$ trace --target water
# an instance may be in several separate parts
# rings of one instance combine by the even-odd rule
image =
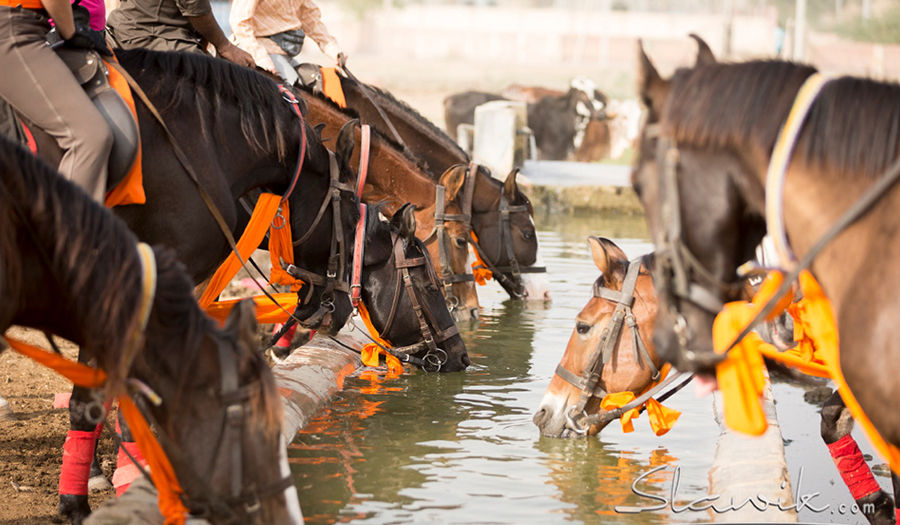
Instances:
[[[307,524],[354,523],[482,523],[497,524],[710,522],[707,512],[652,511],[635,514],[617,513],[615,506],[647,507],[660,502],[635,494],[631,483],[656,467],[665,467],[637,485],[639,491],[667,498],[672,491],[674,468],[681,469],[675,500],[683,505],[708,493],[708,477],[719,429],[713,417],[712,395],[699,400],[688,387],[665,403],[684,412],[672,431],[660,438],[652,434],[645,415],[635,421],[635,432],[624,435],[616,422],[605,429],[599,437],[582,441],[541,438],[531,420],[571,334],[576,314],[590,298],[590,285],[598,275],[587,246],[586,236],[599,233],[613,238],[631,258],[651,250],[646,228],[641,217],[538,217],[539,236],[555,299],[549,309],[533,309],[504,299],[506,295],[497,285],[479,289],[483,315],[476,325],[461,328],[473,363],[465,373],[436,375],[413,372],[387,382],[370,372],[347,381],[343,393],[297,437],[289,453]],[[803,493],[821,492],[815,503],[852,503],[818,437],[818,413],[802,400],[803,389],[790,385],[775,385],[780,417],[787,411],[805,414],[786,430],[790,474],[796,477],[799,466],[806,468]],[[800,516],[816,522],[859,523],[858,516],[806,512]]]

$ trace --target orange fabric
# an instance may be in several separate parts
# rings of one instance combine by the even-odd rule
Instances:
[[[374,343],[369,343],[364,345],[361,351],[363,363],[367,366],[375,367],[379,366],[379,355],[384,355],[386,364],[388,369],[388,378],[399,377],[403,372],[403,367],[398,358],[385,352],[381,347]],[[363,302],[359,302],[359,313],[372,339],[386,348],[390,348],[393,346],[386,340],[381,338],[371,321],[370,316]]]
[[[804,298],[787,307],[795,322],[795,339],[798,343],[797,347],[787,352],[780,352],[772,346],[762,341],[758,335],[752,333],[731,350],[726,361],[717,365],[718,386],[723,393],[725,422],[731,428],[755,435],[765,432],[766,424],[759,400],[764,383],[762,355],[784,363],[810,375],[832,378],[843,400],[853,416],[865,431],[873,445],[888,462],[895,473],[900,473],[900,449],[886,442],[878,433],[847,386],[840,368],[839,353],[839,336],[830,302],[810,272],[802,271],[798,281]],[[713,328],[714,347],[721,354],[765,304],[769,295],[762,298],[758,292],[751,303],[743,302],[729,303],[716,319]]]
[[[281,197],[270,193],[263,193],[259,199],[249,222],[243,234],[236,244],[242,259],[246,260],[260,245],[270,224],[278,211]],[[240,260],[233,251],[226,260],[218,269],[213,276],[198,303],[202,309],[206,310],[242,267]]]
[[[276,284],[290,286],[290,291],[297,293],[305,283],[287,273],[282,267],[281,263],[294,264],[294,256],[291,233],[289,206],[285,205],[281,211],[281,218],[277,214],[270,225],[269,244],[270,258],[272,265],[270,275],[269,284]]]
[[[42,2],[39,0],[0,0],[0,6],[15,7],[20,5],[24,8],[33,9],[44,9]]]
[[[185,523],[188,511],[181,500],[182,490],[170,463],[143,416],[128,395],[118,396],[119,407],[143,455],[150,465],[152,479],[159,492],[159,508],[165,519],[165,525],[181,525]],[[78,386],[89,388],[97,388],[105,382],[107,376],[104,371],[92,368],[81,363],[73,362],[57,354],[11,339],[6,339],[10,346],[16,351],[61,374]]]
[[[265,324],[285,323],[290,317],[289,312],[293,312],[299,301],[298,294],[291,292],[271,294],[278,304],[273,304],[267,296],[261,295],[252,297],[256,306],[256,318],[258,323]],[[235,305],[243,299],[232,299],[212,303],[206,310],[207,315],[223,324]]]
[[[146,200],[142,177],[142,152],[141,141],[138,140],[135,160],[125,177],[113,188],[107,192],[105,199],[105,205],[110,208],[118,205],[137,204],[144,204]],[[138,119],[135,105],[131,90],[125,77],[115,68],[108,65],[109,60],[118,60],[114,57],[103,59],[107,63],[108,79],[109,83],[123,99],[131,110],[137,124]]]
[[[476,283],[481,286],[486,285],[486,281],[492,279],[493,275],[491,271],[488,269],[488,265],[484,262],[479,253],[478,250],[473,248],[474,255],[476,260],[472,263],[473,275]],[[477,243],[478,239],[474,231],[470,233],[474,242]]]
[[[339,107],[343,108],[347,107],[339,76],[335,67],[321,68],[323,80],[323,89],[325,96],[335,102]]]
[[[181,525],[185,523],[188,511],[181,499],[183,491],[171,465],[163,450],[140,411],[128,395],[118,397],[119,407],[142,454],[150,467],[150,471],[153,482],[158,491],[158,506],[165,519],[165,525]]]
[[[650,398],[647,402],[623,413],[620,419],[623,432],[628,433],[634,430],[632,420],[639,416],[641,407],[646,405],[647,412],[651,427],[657,436],[662,436],[670,430],[681,415],[680,411],[663,406],[657,399]],[[601,409],[607,411],[615,410],[633,401],[636,397],[632,391],[616,392],[606,395],[601,402]],[[646,387],[641,393],[642,395],[663,381],[671,369],[670,365],[666,363],[660,372],[660,378]]]

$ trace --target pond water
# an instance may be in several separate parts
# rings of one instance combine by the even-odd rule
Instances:
[[[665,402],[683,414],[671,432],[656,438],[644,415],[635,421],[635,432],[624,434],[616,422],[594,439],[566,440],[540,437],[531,420],[572,332],[575,316],[590,297],[590,286],[599,274],[589,255],[586,237],[596,233],[613,238],[631,258],[652,250],[642,217],[537,217],[539,237],[553,292],[553,304],[543,310],[507,300],[498,285],[481,288],[482,318],[474,324],[460,327],[473,363],[465,373],[435,375],[415,371],[387,381],[370,372],[347,380],[334,402],[309,424],[290,447],[289,457],[307,524],[354,523],[378,524],[427,523],[549,524],[554,523],[659,523],[711,521],[709,513],[660,511],[627,514],[616,512],[616,506],[647,507],[660,503],[631,489],[636,479],[661,466],[637,485],[638,492],[669,498],[674,488],[676,503],[685,503],[709,493],[708,475],[720,431],[713,415],[713,395],[698,399],[688,387]],[[818,436],[817,409],[802,400],[803,388],[781,383],[775,389],[780,419],[802,413],[785,430],[791,476],[804,466],[803,493],[821,492],[817,505],[853,504]],[[820,522],[863,523],[858,515],[805,511],[800,519]],[[672,481],[678,468],[680,481]]]

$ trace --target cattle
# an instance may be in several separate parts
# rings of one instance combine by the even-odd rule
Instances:
[[[475,107],[488,102],[498,100],[518,100],[526,102],[528,123],[533,133],[539,157],[544,160],[567,160],[574,159],[584,161],[602,160],[609,153],[609,132],[606,122],[606,98],[590,80],[579,77],[570,82],[570,89],[566,92],[551,90],[546,88],[511,85],[499,95],[485,92],[469,91],[447,97],[444,102],[447,131],[456,138],[458,124],[474,124]]]

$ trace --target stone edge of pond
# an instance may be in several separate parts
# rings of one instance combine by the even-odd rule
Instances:
[[[713,522],[742,522],[746,523],[777,522],[781,523],[798,521],[797,511],[793,509],[794,499],[785,456],[784,443],[773,400],[771,386],[767,375],[763,398],[763,406],[769,428],[762,436],[752,437],[727,428],[723,423],[722,405],[717,398],[714,404],[715,414],[721,430],[712,467],[709,472],[709,494],[719,496],[713,503],[720,509],[733,506],[738,507],[748,499],[753,500],[737,510],[719,513],[709,510]],[[771,504],[763,511],[753,506],[754,501],[760,508],[764,505],[759,495],[764,496]],[[779,497],[783,508],[788,507],[789,511],[781,511],[778,507]]]
[[[329,402],[335,393],[343,388],[344,379],[363,365],[358,354],[346,349],[326,337],[317,337],[309,343],[296,349],[288,358],[273,368],[278,389],[283,398],[284,418],[283,434],[287,443],[291,442],[300,430],[304,428],[317,411]],[[351,348],[361,348],[363,343],[355,337],[343,333],[334,337]]]

